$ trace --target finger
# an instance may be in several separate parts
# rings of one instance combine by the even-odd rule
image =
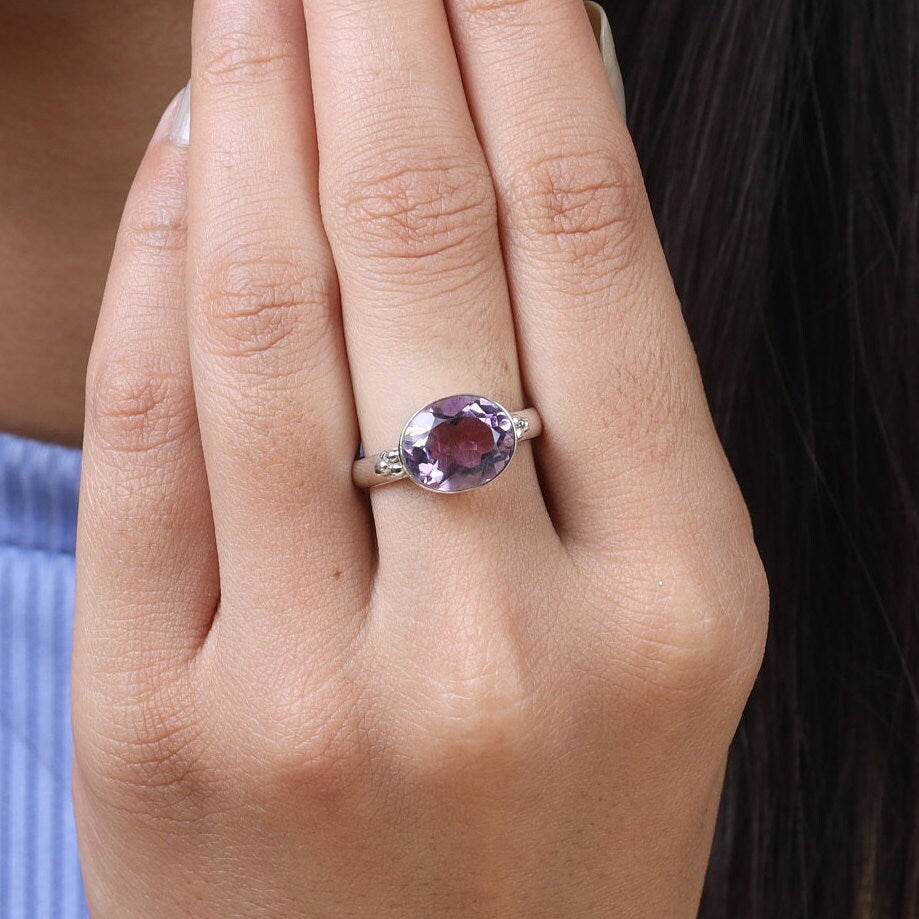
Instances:
[[[323,216],[339,275],[351,370],[364,445],[370,453],[396,448],[403,425],[414,412],[435,399],[458,393],[482,394],[515,411],[524,408],[513,324],[499,244],[493,188],[471,120],[442,4],[424,0],[395,0],[366,4],[343,0],[305,0],[320,152]],[[528,447],[523,447],[505,475],[487,488],[443,501],[403,483],[371,492],[381,554],[382,572],[437,568],[446,554],[492,553],[494,533],[527,521],[530,530],[546,518]]]
[[[366,590],[371,558],[371,527],[367,510],[350,483],[350,467],[358,439],[339,315],[335,274],[319,216],[316,148],[303,14],[298,0],[199,0],[194,21],[189,253],[193,261],[189,307],[190,345],[221,567],[223,626],[236,620],[243,641],[259,641],[267,634],[280,641],[347,628],[349,601]],[[306,597],[333,577],[343,603],[335,622],[320,621],[329,604],[317,604],[309,623],[290,607],[289,596]]]
[[[670,501],[675,485],[684,488],[687,461],[728,473],[709,418],[695,359],[651,215],[635,153],[581,0],[446,0],[473,114],[497,187],[503,241],[528,388],[545,419],[546,434],[539,444],[540,467],[558,525],[570,536],[593,539],[621,531],[623,513],[645,518],[649,502]]]
[[[78,545],[75,666],[104,670],[180,664],[192,658],[208,630],[218,598],[217,568],[208,496],[189,369],[184,309],[186,151],[169,141],[168,132],[179,103],[177,99],[165,114],[136,176],[118,236],[88,371],[87,405]]]
[[[602,5],[594,0],[585,0],[584,5],[593,30],[595,39],[600,50],[606,76],[621,114],[625,119],[627,110],[623,81],[617,58],[614,40],[608,18]]]

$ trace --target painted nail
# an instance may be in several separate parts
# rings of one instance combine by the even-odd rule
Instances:
[[[175,109],[170,136],[171,141],[176,145],[182,147],[187,147],[190,142],[191,116],[191,88],[189,83],[181,92]]]
[[[594,0],[585,0],[585,5],[603,61],[609,83],[614,93],[615,98],[624,118],[626,117],[626,106],[624,86],[615,48],[613,36],[608,17],[602,5]]]

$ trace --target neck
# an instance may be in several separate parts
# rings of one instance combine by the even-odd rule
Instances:
[[[84,371],[119,216],[132,177],[159,114],[187,78],[191,0],[49,0],[25,4],[0,0],[0,319],[0,430],[77,445],[82,433]]]

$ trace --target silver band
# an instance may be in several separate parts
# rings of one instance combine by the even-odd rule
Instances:
[[[395,449],[360,458],[353,463],[352,478],[355,485],[359,488],[369,488],[392,483],[408,478],[400,451]],[[542,433],[543,427],[539,413],[533,407],[512,414],[517,444],[534,439]]]

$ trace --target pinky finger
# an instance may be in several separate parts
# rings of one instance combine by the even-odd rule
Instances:
[[[78,537],[76,621],[74,644],[74,686],[82,691],[118,675],[137,689],[142,674],[162,674],[191,660],[209,629],[218,598],[218,578],[210,509],[190,374],[184,312],[187,161],[183,123],[188,103],[183,93],[167,110],[150,144],[129,197],[118,237],[88,370],[84,462]]]

